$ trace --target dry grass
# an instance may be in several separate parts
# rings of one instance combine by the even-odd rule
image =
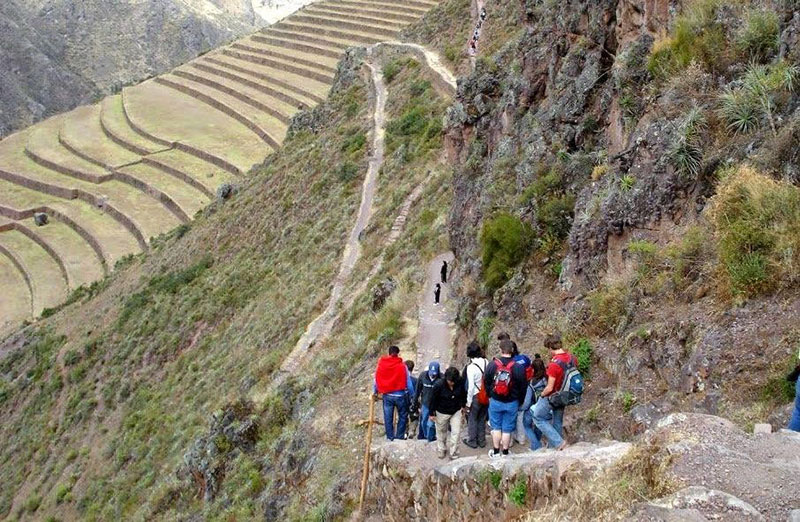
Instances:
[[[569,491],[558,496],[554,502],[529,514],[523,519],[527,522],[552,521],[590,520],[599,522],[621,520],[637,502],[644,502],[671,494],[677,489],[677,484],[668,472],[670,461],[657,444],[641,444],[636,446],[614,466],[594,477],[577,477],[568,487]]]

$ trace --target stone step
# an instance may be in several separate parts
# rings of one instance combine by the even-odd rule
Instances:
[[[328,74],[335,75],[339,59],[316,55],[303,51],[285,48],[278,46],[272,46],[267,43],[257,40],[253,38],[232,44],[231,47],[248,52],[278,59],[307,67],[313,70],[318,70]]]
[[[406,2],[400,3],[394,3],[386,1],[380,2],[357,0],[334,0],[326,3],[328,4],[345,6],[355,11],[362,9],[379,10],[386,12],[391,12],[412,15],[418,18],[422,17],[430,8],[429,6],[419,7]]]
[[[338,60],[342,57],[345,47],[337,47],[322,45],[318,44],[314,45],[276,36],[275,37],[271,31],[250,36],[250,40],[268,44],[276,47],[280,47],[289,49],[293,49],[320,56],[324,56]]]
[[[155,142],[139,134],[131,127],[123,108],[122,95],[114,95],[104,98],[101,102],[101,110],[100,121],[103,131],[111,140],[130,151],[141,156],[166,149],[164,144]]]
[[[341,49],[343,54],[348,47],[364,45],[358,41],[344,40],[335,37],[327,36],[320,34],[309,34],[291,27],[283,27],[271,26],[264,35],[266,35],[292,41],[304,42],[315,45]],[[253,38],[257,37],[254,34]]]
[[[388,26],[376,23],[362,23],[344,20],[334,16],[311,13],[303,11],[298,14],[292,16],[291,23],[301,23],[316,26],[319,28],[329,27],[348,32],[348,34],[361,34],[378,39],[395,38],[399,30],[399,27],[393,26]]]
[[[253,166],[261,162],[274,149],[247,126],[219,110],[209,110],[209,104],[158,82],[151,80],[123,90],[123,98],[128,116],[132,123],[148,133],[175,144],[176,148],[195,155],[236,175],[246,172]]]
[[[111,139],[104,131],[101,122],[101,104],[76,108],[64,116],[62,125],[59,131],[59,139],[62,145],[74,154],[89,162],[108,170],[116,167],[138,161],[141,155],[135,153]]]
[[[22,322],[30,317],[32,313],[32,309],[30,289],[23,275],[16,266],[13,261],[4,255],[0,255],[0,291],[4,297],[0,301],[0,335],[3,335],[18,327]]]
[[[142,163],[158,169],[165,173],[180,179],[193,186],[204,194],[210,199],[214,199],[217,188],[222,184],[235,182],[236,176],[217,166],[179,149],[172,149],[143,157]]]
[[[343,5],[337,1],[328,1],[311,4],[306,9],[321,10],[339,13],[344,15],[365,16],[387,21],[392,20],[400,22],[411,23],[417,21],[421,15],[412,14],[408,14],[404,12],[396,12],[388,10],[375,8],[376,9],[362,9],[354,10],[351,6]]]
[[[276,24],[275,28],[302,34],[314,35],[314,37],[329,37],[344,41],[350,42],[350,46],[354,46],[366,44],[370,45],[387,39],[388,38],[374,33],[366,32],[360,32],[349,30],[344,30],[321,26],[314,23],[305,22],[290,20],[292,21],[282,21]]]
[[[182,214],[186,216],[185,223],[190,220],[210,202],[210,196],[195,187],[155,166],[142,162],[119,168],[119,172],[138,180],[142,183],[156,188],[161,192],[169,195],[171,200],[177,205]]]
[[[291,73],[323,83],[328,84],[332,84],[334,77],[334,73],[311,69],[310,68],[297,65],[290,60],[266,56],[261,54],[256,54],[252,51],[244,50],[240,47],[232,46],[222,50],[223,54],[274,68],[274,69]]]
[[[24,274],[29,283],[32,296],[32,314],[37,317],[46,308],[54,307],[61,303],[67,296],[68,289],[65,268],[56,261],[52,254],[27,236],[16,230],[10,230],[0,234],[0,251],[15,259],[15,263]]]
[[[264,63],[257,56],[233,50],[226,49],[220,54],[215,54],[206,59],[217,65],[228,68],[257,79],[263,82],[283,88],[289,97],[297,94],[314,101],[313,106],[325,99],[330,88],[330,82],[323,82],[311,79],[279,69]]]
[[[224,60],[224,54],[218,59],[212,56],[200,61],[195,61],[189,64],[190,67],[226,78],[237,83],[262,92],[292,107],[295,111],[312,107],[317,104],[317,100],[294,92],[286,88],[282,84],[272,81],[271,77],[265,77],[245,67],[239,66],[231,61]]]
[[[26,140],[26,130],[0,143],[0,177],[15,184],[33,189],[43,193],[68,200],[78,199],[102,208],[125,226],[139,241],[142,249],[147,249],[147,239],[179,224],[178,219],[158,200],[143,190],[113,179],[106,180],[101,183],[93,183],[67,174],[76,172],[77,165],[72,160],[76,157],[65,151],[58,150],[59,144],[56,135],[50,134],[50,143],[45,143],[47,125],[30,127],[31,137],[27,141],[29,147],[33,142],[39,162],[35,161],[23,150],[21,141]],[[52,163],[64,172],[57,171],[42,163]],[[45,122],[52,124],[53,117]],[[74,164],[65,165],[68,161]],[[85,165],[79,167],[84,170]]]
[[[141,252],[140,244],[124,225],[112,216],[91,205],[79,200],[67,201],[8,182],[0,178],[0,216],[19,221],[31,219],[35,212],[45,212],[52,221],[59,221],[69,227],[84,239],[92,248],[105,267],[113,267],[118,260],[129,254]]]
[[[173,74],[192,81],[203,84],[232,96],[274,117],[284,126],[288,125],[290,119],[298,110],[296,106],[289,104],[265,90],[259,88],[260,84],[251,80],[250,84],[238,80],[238,76],[232,79],[230,74],[220,74],[214,69],[187,66],[174,70]]]
[[[41,244],[46,250],[50,250],[63,268],[68,282],[68,286],[72,290],[80,286],[87,286],[105,276],[105,266],[101,257],[99,257],[93,246],[69,225],[51,217],[45,226],[36,226],[32,217],[23,221],[14,222],[18,230]]]
[[[262,122],[256,117],[257,113],[248,105],[237,98],[202,84],[176,76],[172,74],[167,74],[156,78],[156,82],[183,93],[203,102],[243,124],[259,137],[274,150],[280,147],[280,139],[282,142],[282,136],[280,132],[280,122],[273,118],[269,121],[270,127],[265,127]]]
[[[331,18],[387,27],[395,31],[399,31],[404,27],[415,20],[414,16],[381,13],[380,11],[370,11],[360,10],[355,12],[342,7],[333,6],[329,7],[317,4],[312,4],[304,9],[304,13]],[[405,20],[393,17],[407,17]]]

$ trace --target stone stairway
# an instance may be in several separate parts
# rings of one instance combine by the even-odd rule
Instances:
[[[367,0],[325,0],[310,4],[270,27],[200,57],[161,76],[130,87],[95,104],[77,108],[7,137],[0,144],[0,289],[5,297],[0,308],[0,333],[63,302],[71,290],[99,279],[125,255],[147,250],[151,238],[189,221],[210,202],[220,184],[235,182],[281,145],[292,116],[323,101],[334,79],[339,59],[347,48],[396,39],[400,30],[436,5],[435,1],[413,0],[401,3]],[[48,216],[48,224],[36,227],[32,216],[41,212]]]

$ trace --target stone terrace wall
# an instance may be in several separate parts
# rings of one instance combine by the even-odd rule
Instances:
[[[568,488],[572,481],[608,467],[627,454],[631,447],[628,443],[610,442],[597,445],[585,443],[576,444],[561,452],[550,450],[518,454],[491,461],[486,455],[465,457],[452,461],[440,460],[435,455],[434,444],[415,440],[386,443],[373,449],[371,461],[372,468],[369,486],[369,498],[384,521],[405,521],[508,520],[544,503],[553,495]]]

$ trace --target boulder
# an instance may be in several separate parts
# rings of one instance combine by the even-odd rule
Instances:
[[[235,186],[229,183],[223,183],[217,188],[216,195],[219,200],[226,200],[235,194],[237,190]]]
[[[372,290],[372,310],[376,311],[380,310],[391,295],[395,291],[397,284],[393,278],[386,278],[375,286]]]
[[[44,213],[40,212],[38,212],[34,214],[34,223],[38,226],[43,226],[47,224],[48,222],[48,215]]]

